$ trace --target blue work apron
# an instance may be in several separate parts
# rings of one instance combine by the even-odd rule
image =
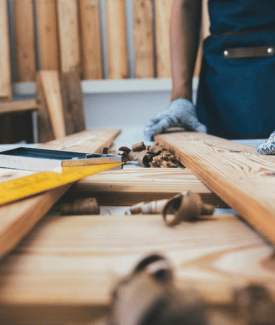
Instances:
[[[241,138],[257,138],[266,137],[275,130],[275,0],[208,0],[209,12],[211,24],[210,30],[211,34],[204,42],[204,53],[200,78],[196,108],[200,122],[206,125],[210,134],[232,139]],[[251,56],[251,51],[257,53]]]

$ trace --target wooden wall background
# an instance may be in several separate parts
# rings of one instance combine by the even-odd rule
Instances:
[[[139,78],[167,78],[171,76],[170,70],[169,47],[169,23],[172,0],[1,0],[1,14],[5,13],[4,5],[7,1],[11,9],[12,23],[14,27],[9,39],[15,39],[15,48],[16,68],[13,72],[15,80],[20,82],[35,81],[35,70],[40,69],[58,69],[65,73],[75,70],[79,70],[82,80],[88,80],[103,79],[102,71],[103,61],[102,49],[104,41],[107,49],[107,78],[112,79],[129,78],[129,51],[134,52],[134,77]],[[204,5],[204,18],[202,36],[207,35],[208,27],[205,0]],[[126,16],[126,5],[131,7],[132,18]],[[129,49],[129,37],[132,37],[133,49]],[[195,75],[199,74],[200,65],[198,60]],[[105,20],[104,31],[101,19],[103,16]],[[132,33],[129,32],[129,24],[132,29]]]

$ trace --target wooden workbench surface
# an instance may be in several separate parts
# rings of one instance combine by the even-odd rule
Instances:
[[[210,302],[226,303],[230,300],[233,287],[246,285],[251,282],[256,283],[267,284],[270,289],[275,288],[275,261],[272,248],[258,235],[243,222],[233,215],[217,215],[211,219],[195,223],[183,223],[174,228],[165,227],[161,215],[115,216],[54,216],[44,218],[34,230],[0,265],[0,306],[1,324],[55,324],[73,322],[81,323],[90,321],[108,311],[110,290],[115,280],[129,272],[142,256],[148,253],[161,252],[170,258],[175,269],[178,286],[194,285]]]

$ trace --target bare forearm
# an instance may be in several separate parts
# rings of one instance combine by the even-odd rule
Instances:
[[[172,8],[170,27],[170,43],[171,59],[172,81],[172,89],[171,100],[183,97],[192,101],[192,81],[197,54],[200,33],[201,17],[201,4],[202,0],[174,0]]]

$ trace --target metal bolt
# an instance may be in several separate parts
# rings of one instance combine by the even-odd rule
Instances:
[[[224,51],[224,56],[228,56],[228,54],[229,54],[227,50]]]
[[[271,54],[274,52],[274,49],[270,47],[270,48],[267,49],[267,51],[270,55]]]

